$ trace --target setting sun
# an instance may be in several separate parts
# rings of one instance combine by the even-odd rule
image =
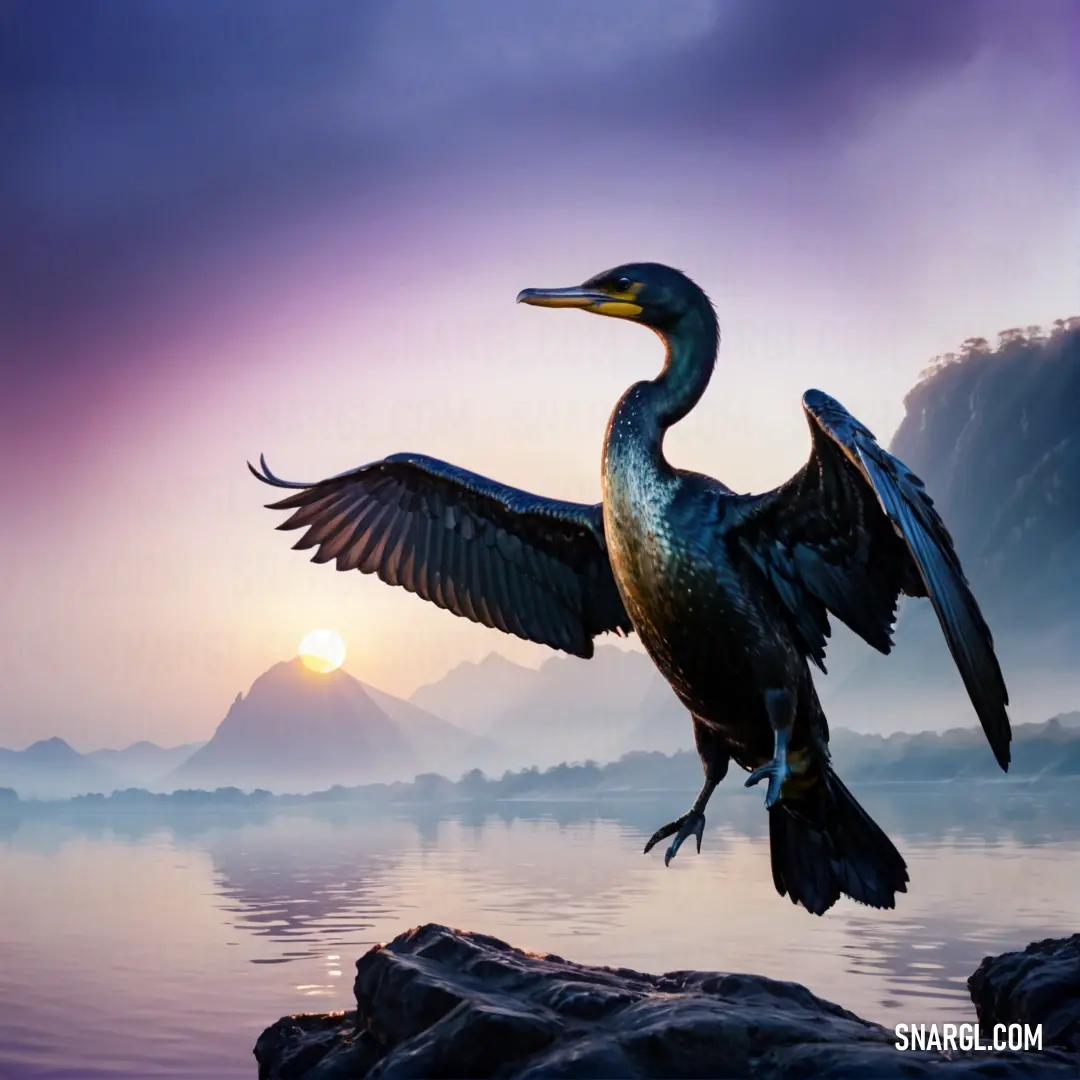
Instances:
[[[298,653],[304,665],[313,671],[324,674],[336,670],[343,664],[346,654],[346,647],[341,637],[330,629],[315,629],[306,634],[300,642]]]

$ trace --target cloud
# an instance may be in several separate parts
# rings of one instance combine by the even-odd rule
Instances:
[[[434,667],[493,647],[485,635],[372,580],[344,582],[281,556],[241,461],[265,447],[279,468],[314,474],[397,448],[420,449],[550,494],[595,498],[596,441],[616,391],[655,362],[655,341],[599,319],[538,319],[511,303],[522,284],[559,284],[629,257],[664,258],[701,277],[723,309],[727,392],[715,392],[671,438],[672,455],[748,488],[776,482],[806,458],[798,395],[811,383],[832,389],[883,437],[924,358],[972,333],[1068,312],[1074,295],[1076,130],[1075,2],[746,0],[530,0],[152,0],[0,0],[0,452],[12,463],[0,484],[9,527],[0,572],[12,634],[48,653],[62,631],[66,658],[48,687],[17,658],[2,676],[30,724],[66,715],[85,729],[89,708],[145,726],[147,700],[166,701],[177,732],[233,697],[238,671],[259,669],[311,625],[334,624],[368,643],[371,667],[405,683],[421,674],[393,643],[407,636]],[[120,664],[131,678],[103,690],[102,675]]]
[[[48,325],[56,309],[100,302],[111,289],[225,228],[234,234],[303,215],[345,194],[392,190],[402,177],[465,162],[480,174],[510,151],[557,154],[561,145],[593,132],[647,140],[676,133],[703,138],[732,133],[760,143],[820,136],[866,112],[905,82],[950,70],[1017,18],[1016,6],[978,0],[913,0],[868,4],[855,0],[680,0],[628,0],[618,5],[551,0],[543,5],[482,0],[393,0],[379,5],[344,0],[265,0],[257,6],[204,0],[127,4],[98,0],[44,4],[18,0],[0,7],[0,136],[10,149],[0,170],[0,226],[8,240],[0,264],[7,324]],[[1039,5],[1045,23],[1068,9]]]

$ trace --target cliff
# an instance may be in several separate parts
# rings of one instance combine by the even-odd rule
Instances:
[[[991,627],[1013,699],[1015,721],[1032,720],[1071,708],[1080,697],[1080,409],[1080,327],[1074,319],[1060,323],[1049,337],[1018,331],[1005,331],[996,350],[979,338],[968,342],[963,354],[939,360],[905,398],[906,414],[889,447],[922,479],[953,536],[963,565]],[[971,711],[928,603],[905,602],[898,620],[894,653],[886,658],[863,649],[856,664],[850,662],[851,641],[842,631],[828,654],[831,669],[850,673],[838,680],[826,680],[825,695],[834,723],[876,730],[911,726],[915,714],[929,727],[967,723]]]
[[[906,396],[906,415],[891,444],[891,450],[922,477],[951,530],[967,570],[1003,640],[1033,636],[1043,639],[1048,625],[1064,629],[1071,648],[1080,644],[1080,618],[1075,611],[1080,585],[1080,328],[1047,339],[1011,335],[997,351],[971,351],[964,358],[941,364]]]

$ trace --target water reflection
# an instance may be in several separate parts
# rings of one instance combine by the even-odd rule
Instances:
[[[405,850],[415,844],[414,834],[407,822],[390,819],[358,819],[282,816],[263,823],[208,829],[199,839],[200,846],[209,853],[214,865],[218,889],[237,930],[289,946],[264,959],[268,961],[318,955],[327,939],[342,946],[370,944],[372,927],[395,916],[405,903],[400,869]]]
[[[971,1008],[966,981],[985,951],[973,943],[971,922],[942,912],[928,919],[899,919],[880,923],[870,918],[852,918],[846,932],[851,939],[842,945],[847,961],[846,969],[851,975],[878,987],[877,1008],[880,1012],[913,1015],[912,1000],[920,1002],[922,1015],[937,1016],[943,1009],[953,1013],[969,1013]]]
[[[7,1068],[0,1049],[0,1075],[62,1075],[64,1054],[71,1054],[73,1076],[250,1075],[250,1045],[262,1026],[285,1011],[348,1007],[354,961],[372,943],[428,920],[482,930],[529,949],[654,971],[694,968],[753,972],[804,982],[814,991],[870,1018],[895,1023],[971,1019],[965,981],[982,956],[1076,929],[1080,850],[1078,795],[1066,787],[878,788],[858,794],[876,818],[895,838],[911,867],[911,893],[900,898],[898,911],[876,912],[844,902],[820,920],[773,893],[768,863],[766,816],[753,793],[718,798],[712,806],[701,855],[680,855],[668,870],[641,847],[656,826],[683,811],[684,798],[398,808],[377,815],[340,807],[98,817],[92,820],[25,818],[0,832],[0,1048],[19,1047],[23,1062],[49,1059],[59,1071],[19,1072]],[[143,1015],[161,1034],[152,1047],[131,1038],[129,1025]],[[109,1071],[89,1071],[78,1064],[88,1055]]]
[[[585,961],[631,964],[652,970],[688,966],[751,970],[804,981],[818,991],[882,1020],[894,1019],[916,999],[933,1015],[971,1013],[965,980],[984,955],[1073,928],[1080,818],[1070,810],[1071,792],[1055,800],[1033,789],[998,789],[878,792],[862,796],[907,853],[914,882],[896,912],[873,912],[845,903],[821,921],[776,899],[768,879],[766,819],[756,798],[721,798],[714,806],[702,856],[677,862],[668,870],[639,852],[655,825],[679,812],[679,802],[665,801],[477,805],[442,812],[430,807],[399,811],[395,817],[357,817],[341,811],[314,817],[280,817],[256,826],[212,830],[199,841],[210,854],[236,930],[267,938],[278,947],[264,962],[313,957],[329,946],[351,955],[415,922],[434,920],[483,929],[530,947],[547,947]]]

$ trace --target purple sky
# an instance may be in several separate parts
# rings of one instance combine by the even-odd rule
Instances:
[[[1073,0],[880,0],[679,0],[500,2],[489,0],[166,2],[0,0],[0,448],[4,456],[0,542],[0,746],[60,733],[81,749],[147,737],[166,744],[209,735],[234,695],[316,625],[340,631],[355,675],[397,693],[494,649],[533,664],[543,651],[453,618],[375,580],[309,565],[279,532],[243,462],[263,451],[280,474],[312,479],[401,449],[424,451],[551,496],[598,498],[601,430],[619,393],[658,364],[653,336],[610,320],[514,307],[520,287],[574,283],[618,261],[655,258],[684,268],[715,297],[725,335],[718,377],[701,407],[668,441],[671,458],[745,489],[771,486],[796,469],[809,449],[798,397],[811,384],[835,394],[886,440],[902,415],[901,399],[929,358],[968,336],[1074,313],[1080,306],[1080,62],[1080,4]]]

